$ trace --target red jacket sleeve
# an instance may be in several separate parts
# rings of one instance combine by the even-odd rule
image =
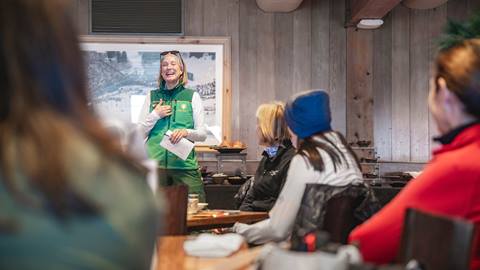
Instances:
[[[407,208],[411,207],[434,213],[441,213],[456,216],[465,216],[471,205],[471,199],[476,189],[476,184],[467,177],[463,177],[455,167],[454,163],[444,159],[443,161],[435,160],[427,166],[422,174],[407,185],[394,199],[375,215],[364,223],[354,229],[349,237],[349,242],[357,242],[365,261],[381,264],[393,261],[397,255],[399,249],[404,218],[405,213]]]

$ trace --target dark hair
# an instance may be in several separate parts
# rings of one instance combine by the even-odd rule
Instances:
[[[448,89],[454,93],[460,100],[464,104],[466,112],[480,120],[480,39],[468,39],[452,47],[442,50],[437,54],[434,65],[435,73],[435,81],[438,90],[438,80],[440,77],[445,79]]]
[[[72,139],[82,137],[93,143],[100,152],[129,166],[141,169],[132,163],[132,159],[122,152],[119,146],[108,134],[90,110],[88,103],[85,70],[77,36],[66,1],[58,0],[1,0],[0,5],[0,181],[22,202],[26,203],[18,187],[18,173],[25,177],[33,188],[37,189],[44,195],[47,208],[61,218],[70,213],[96,212],[95,207],[71,189],[67,176],[65,154],[67,146]]]
[[[330,140],[325,134],[325,133],[333,131],[327,131],[325,132],[321,132],[301,140],[298,141],[299,147],[297,151],[299,155],[303,156],[307,160],[308,160],[315,170],[321,172],[325,170],[325,165],[323,160],[318,150],[318,148],[322,149],[328,154],[332,161],[334,166],[334,170],[337,171],[337,165],[341,165],[344,161],[348,168],[349,165],[346,158],[343,152],[337,147],[335,143]],[[358,168],[360,169],[360,165],[358,159],[352,149],[348,144],[346,140],[342,134],[338,132],[334,131],[332,132],[336,135],[347,150],[347,151],[354,159]],[[317,136],[320,140],[315,139]]]

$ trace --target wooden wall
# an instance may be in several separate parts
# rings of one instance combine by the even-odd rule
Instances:
[[[430,72],[430,65],[436,51],[436,41],[448,19],[464,20],[475,10],[480,9],[480,0],[450,0],[445,4],[432,10],[410,10],[401,5],[397,6],[385,19],[385,25],[380,29],[372,32],[373,38],[374,56],[366,62],[372,62],[373,68],[373,89],[374,111],[373,116],[374,128],[373,132],[375,145],[378,154],[382,160],[405,161],[427,161],[430,157],[431,149],[437,146],[429,139],[437,133],[435,125],[427,107],[428,83]]]
[[[463,19],[475,8],[480,7],[480,0],[449,0],[447,4],[433,10],[421,11],[410,10],[400,5],[387,15],[383,28],[372,31],[345,29],[344,24],[347,6],[345,0],[304,0],[299,9],[290,13],[265,13],[258,8],[254,0],[185,0],[185,36],[230,36],[232,40],[232,138],[244,141],[248,144],[249,159],[257,159],[262,149],[257,146],[255,127],[255,110],[261,103],[276,100],[286,101],[292,94],[309,89],[326,89],[330,94],[334,128],[346,134],[349,141],[366,140],[374,141],[377,153],[383,160],[406,161],[428,161],[431,146],[429,137],[434,133],[434,127],[426,105],[428,86],[429,62],[434,52],[434,42],[447,18]],[[73,0],[76,5],[80,31],[88,34],[88,0]]]
[[[261,11],[254,0],[186,0],[186,25],[185,34],[194,36],[223,35],[232,36],[232,75],[233,103],[232,121],[233,137],[246,141],[249,146],[249,159],[256,159],[263,149],[257,147],[255,111],[259,104],[273,100],[285,101],[294,93],[313,88],[328,89],[332,94],[332,101],[334,125],[339,130],[346,131],[345,83],[346,71],[346,33],[343,27],[345,8],[344,1],[325,0],[327,1],[304,0],[299,9],[289,14],[274,14]]]

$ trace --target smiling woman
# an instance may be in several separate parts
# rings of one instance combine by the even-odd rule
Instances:
[[[166,186],[184,184],[189,187],[189,193],[195,193],[200,195],[200,201],[205,202],[205,196],[202,179],[198,169],[198,164],[195,151],[193,149],[185,160],[168,151],[160,145],[167,131],[173,132],[169,137],[171,144],[176,144],[183,139],[187,139],[191,141],[205,141],[207,134],[204,122],[204,109],[199,93],[185,87],[188,81],[185,63],[178,51],[167,51],[161,53],[159,83],[159,88],[148,93],[144,106],[144,117],[140,124],[144,131],[147,138],[147,149],[150,158],[158,161],[159,170],[159,185]]]

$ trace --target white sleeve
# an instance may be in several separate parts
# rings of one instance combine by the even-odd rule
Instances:
[[[204,110],[203,103],[200,96],[197,92],[195,92],[192,97],[192,105],[194,125],[194,129],[187,129],[188,133],[187,137],[186,138],[192,141],[205,141],[207,136],[207,133],[205,125],[204,114]]]
[[[160,118],[160,117],[154,109],[151,113],[149,113],[150,103],[150,92],[148,92],[146,96],[146,98],[139,115],[138,123],[139,129],[142,134],[146,138],[156,123]]]
[[[274,206],[269,214],[270,218],[266,220],[251,225],[236,223],[233,228],[234,232],[238,233],[244,236],[249,243],[260,244],[270,241],[281,241],[286,239],[290,236],[301,202],[305,188],[306,183],[310,183],[315,181],[315,175],[312,167],[307,163],[303,157],[297,155],[292,159],[284,186]]]

